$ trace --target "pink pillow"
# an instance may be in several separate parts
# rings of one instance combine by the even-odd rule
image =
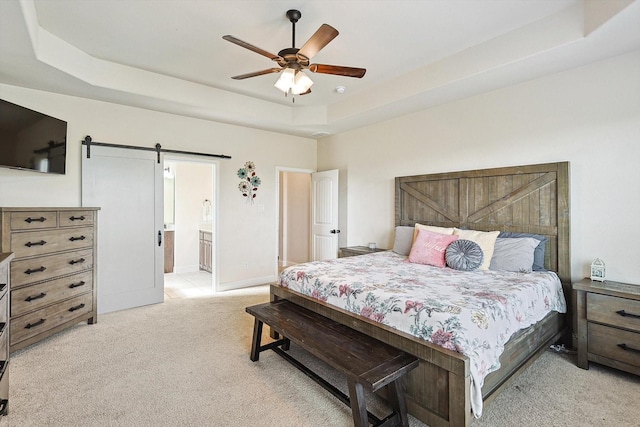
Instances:
[[[456,235],[447,235],[420,229],[411,249],[408,259],[409,262],[430,265],[444,268],[446,264],[445,257],[446,250],[449,244],[460,237]]]

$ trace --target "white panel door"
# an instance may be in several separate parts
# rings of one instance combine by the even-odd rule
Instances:
[[[312,261],[335,259],[338,255],[338,233],[340,233],[338,221],[338,170],[330,170],[312,174],[312,221],[311,229],[312,236],[311,243]]]
[[[97,261],[98,283],[98,312],[102,313],[162,302],[164,298],[163,255],[163,168],[155,152],[109,147],[91,146],[89,160],[86,155],[86,146],[82,146],[82,205],[100,207],[97,235],[98,249]]]

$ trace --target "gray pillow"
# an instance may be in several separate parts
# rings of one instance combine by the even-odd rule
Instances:
[[[522,238],[498,238],[494,247],[494,252],[491,261],[490,270],[498,270],[527,273],[531,273],[534,260],[534,254],[535,248],[539,245],[540,241],[530,237]]]
[[[463,239],[459,239],[449,244],[446,250],[445,257],[447,266],[454,269],[464,271],[471,271],[477,269],[482,264],[484,257],[483,251],[477,243],[470,240]]]
[[[500,232],[497,238],[524,238],[528,237],[533,238],[539,241],[539,243],[534,252],[533,271],[546,271],[544,263],[546,244],[549,239],[545,236],[534,234],[527,233],[509,232]]]
[[[393,251],[399,254],[399,255],[408,256],[410,252],[413,241],[414,227],[410,226],[397,226],[395,229],[395,236],[393,248]]]

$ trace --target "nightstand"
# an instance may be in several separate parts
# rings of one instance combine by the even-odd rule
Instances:
[[[600,282],[584,279],[573,284],[573,288],[577,293],[577,304],[578,366],[587,370],[591,361],[638,375],[640,375],[640,285],[634,285],[610,281]]]
[[[369,254],[377,252],[386,251],[387,249],[378,248],[374,249],[370,249],[366,246],[354,246],[348,247],[340,248],[340,257],[345,257],[362,255]]]

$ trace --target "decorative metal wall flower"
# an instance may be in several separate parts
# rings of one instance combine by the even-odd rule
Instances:
[[[255,168],[255,164],[251,161],[247,161],[243,168],[239,169],[237,173],[238,177],[242,180],[238,186],[239,190],[247,199],[247,203],[253,203],[253,199],[255,199],[257,190],[261,183],[261,179],[256,175]]]

